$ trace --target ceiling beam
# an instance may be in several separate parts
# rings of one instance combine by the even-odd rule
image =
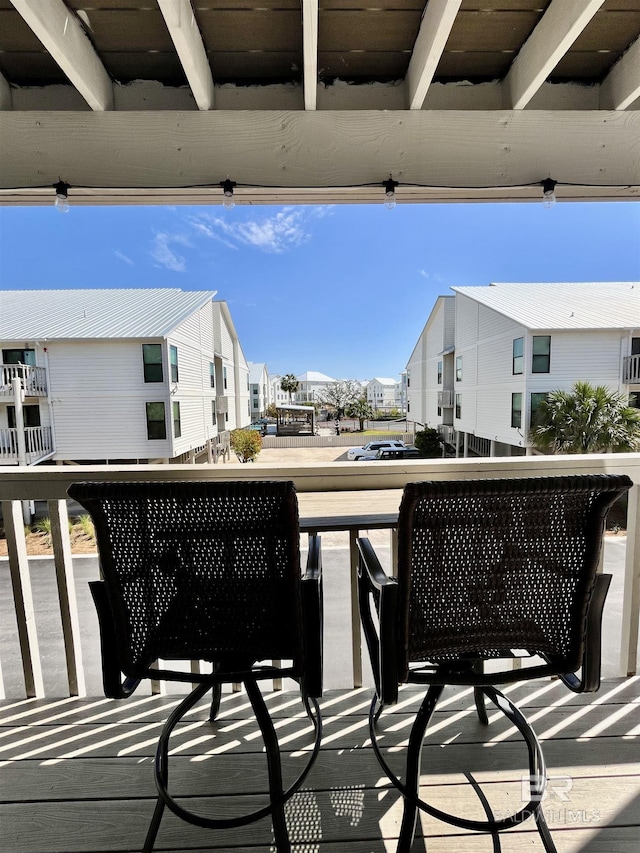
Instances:
[[[205,47],[198,27],[190,0],[158,0],[158,4],[175,47],[197,105],[200,110],[210,110],[214,108],[214,83]]]
[[[40,0],[12,0],[13,5],[74,86],[86,100],[92,110],[99,111],[114,110],[113,85],[109,76],[94,49],[83,27],[78,19],[67,7],[62,0],[48,0],[44,3]]]
[[[0,72],[0,110],[8,110],[12,109],[12,98],[11,89],[8,82],[4,76]]]
[[[429,0],[423,15],[419,32],[414,46],[405,81],[405,88],[407,108],[414,110],[421,109],[461,4],[463,0]]]
[[[220,201],[219,175],[233,174],[237,199],[249,192],[267,203],[285,203],[288,198],[325,201],[340,193],[351,200],[382,200],[382,181],[391,173],[398,182],[398,200],[405,194],[413,200],[463,200],[523,198],[541,198],[540,180],[549,176],[558,181],[556,197],[609,198],[640,196],[640,111],[625,111],[355,111],[345,121],[345,112],[299,111],[65,112],[5,111],[0,122],[0,188],[42,188],[41,195],[52,201],[51,185],[61,176],[74,188],[131,188],[149,200],[172,192]],[[92,203],[118,203],[117,195],[96,190]]]
[[[303,0],[302,11],[303,39],[303,60],[304,72],[303,76],[304,90],[304,102],[305,110],[315,110],[317,103],[318,69],[318,0]]]
[[[503,82],[503,108],[517,110],[524,109],[549,76],[553,70],[603,4],[605,0],[553,0],[535,29],[518,54]]]
[[[611,70],[601,84],[600,95],[600,109],[623,110],[627,109],[636,99],[640,98],[640,39],[637,39]]]

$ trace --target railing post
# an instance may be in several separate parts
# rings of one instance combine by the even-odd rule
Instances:
[[[353,674],[353,688],[361,688],[363,683],[360,619],[358,600],[358,550],[356,542],[359,534],[358,530],[349,530],[350,572],[351,614],[352,648]]]
[[[637,651],[639,631],[640,609],[640,485],[636,483],[630,490],[628,500],[627,536],[622,621],[621,648],[621,675],[626,676],[634,675],[637,670]]]
[[[27,697],[44,697],[44,687],[35,620],[35,614],[22,517],[21,505],[20,501],[2,501],[1,505],[8,548],[9,562],[25,685]]]
[[[80,643],[80,630],[68,522],[67,504],[65,500],[53,500],[48,502],[48,506],[51,523],[51,535],[65,649],[68,683],[71,696],[86,696],[86,690]]]

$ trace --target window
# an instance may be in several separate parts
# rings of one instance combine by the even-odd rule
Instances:
[[[463,362],[462,360],[462,356],[458,356],[456,359],[456,381],[462,381],[462,366]]]
[[[250,401],[247,401],[247,403],[248,415],[251,416],[251,410]],[[256,405],[257,407],[257,402]]]
[[[253,407],[254,409],[258,409],[259,404],[259,400],[258,399],[254,399],[253,402]]]
[[[226,391],[227,388],[227,369],[225,365],[223,368],[223,386]]]
[[[518,375],[523,374],[524,366],[524,338],[522,337],[513,340],[512,365],[512,371],[513,375]]]
[[[166,439],[165,406],[164,402],[146,402],[147,435],[149,440],[161,440]]]
[[[228,423],[228,412],[225,412],[225,423]]]
[[[511,410],[511,428],[520,428],[522,424],[522,392],[512,393]]]
[[[174,433],[174,437],[177,438],[181,436],[180,404],[179,402],[175,401],[172,404],[172,410]]]
[[[160,344],[142,344],[144,379],[145,383],[163,382],[162,347]]]
[[[215,367],[214,363],[210,363],[209,365],[210,379],[210,386],[211,388],[215,388]]]
[[[258,388],[256,387],[253,388],[253,393],[254,395],[258,395]]]
[[[461,394],[456,394],[455,397],[455,417],[459,419],[460,417],[461,419]]]
[[[548,392],[543,392],[541,393],[531,393],[531,400],[530,423],[530,428],[533,429],[539,425],[539,410],[541,402],[547,399]]]
[[[437,366],[437,384],[442,384],[443,376],[443,363],[442,361],[438,361]]]
[[[532,373],[550,373],[550,336],[533,336]]]
[[[25,427],[37,427],[41,426],[40,409],[38,405],[27,405],[23,407],[23,419]],[[16,429],[15,405],[7,406],[8,427],[11,429]]]
[[[212,399],[211,404],[212,424],[215,426],[217,422],[216,407],[216,401]]]
[[[179,381],[178,366],[178,352],[176,346],[170,345],[170,368],[171,382],[177,383]]]
[[[5,365],[20,364],[35,366],[36,362],[35,357],[35,350],[31,349],[2,349],[2,360]]]

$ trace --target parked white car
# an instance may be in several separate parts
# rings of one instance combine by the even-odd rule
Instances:
[[[384,448],[401,449],[406,447],[403,441],[395,440],[376,440],[368,443],[361,447],[356,447],[350,448],[347,452],[347,459],[350,461],[358,461],[375,459],[379,450]]]

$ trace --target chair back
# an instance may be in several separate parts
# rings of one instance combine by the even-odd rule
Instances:
[[[585,618],[599,560],[606,513],[613,502],[632,485],[626,476],[600,475],[498,480],[412,483],[405,487],[400,511],[398,535],[398,670],[406,678],[410,662],[509,657],[520,651],[546,656],[559,672],[574,672],[581,666],[584,650]]]
[[[93,517],[102,568],[116,628],[119,661],[122,672],[131,677],[148,677],[150,664],[156,660],[199,659],[215,662],[225,671],[248,670],[257,660],[282,659],[293,661],[294,671],[302,660],[299,535],[297,499],[293,482],[190,482],[75,483],[69,488],[69,495],[84,506]]]

